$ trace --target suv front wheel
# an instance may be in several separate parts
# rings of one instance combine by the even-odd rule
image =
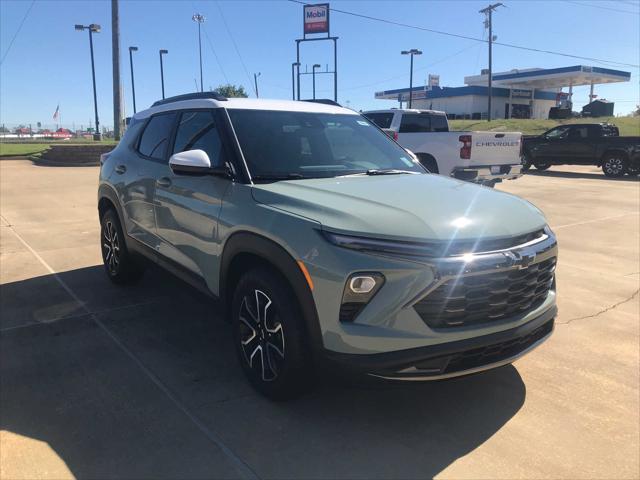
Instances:
[[[290,288],[284,279],[267,268],[257,268],[244,274],[238,283],[232,300],[232,316],[234,340],[241,365],[252,386],[267,397],[278,400],[295,397],[305,390],[312,375],[310,356],[302,323],[301,311]]]

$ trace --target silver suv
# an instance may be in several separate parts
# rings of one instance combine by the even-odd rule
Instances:
[[[205,92],[166,99],[135,115],[117,148],[102,157],[98,197],[102,251],[106,272],[112,281],[121,285],[140,279],[146,260],[158,264],[221,301],[231,323],[239,360],[252,386],[271,398],[285,398],[303,391],[318,370],[339,367],[340,371],[395,380],[431,380],[452,377],[500,366],[513,361],[550,336],[556,312],[555,269],[558,245],[540,210],[520,198],[483,187],[427,173],[418,160],[361,115],[330,102],[229,99]]]

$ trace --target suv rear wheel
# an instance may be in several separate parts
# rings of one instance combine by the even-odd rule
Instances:
[[[132,283],[138,280],[141,276],[143,272],[143,268],[132,256],[127,249],[123,233],[118,216],[111,208],[103,214],[101,221],[101,248],[103,261],[106,272],[109,278],[113,283],[120,284]]]
[[[302,323],[301,311],[294,299],[294,294],[284,280],[278,275],[266,268],[257,268],[244,274],[238,283],[234,293],[232,304],[232,325],[237,353],[244,372],[255,389],[269,398],[280,400],[297,396],[307,388],[312,372],[308,345]]]
[[[628,169],[626,159],[622,155],[613,153],[606,156],[603,161],[602,168],[605,175],[609,177],[622,177],[626,173]]]

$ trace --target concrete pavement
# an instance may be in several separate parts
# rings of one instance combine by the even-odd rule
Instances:
[[[560,312],[555,333],[547,343],[512,366],[475,376],[428,384],[366,387],[325,382],[309,395],[290,403],[272,403],[255,394],[242,377],[230,340],[230,331],[209,300],[161,270],[149,271],[138,285],[122,289],[109,284],[100,264],[96,202],[97,168],[88,167],[42,167],[25,160],[2,160],[0,172],[0,478],[326,478],[639,478],[639,377],[640,183],[636,180],[609,180],[593,167],[557,167],[497,186],[532,201],[546,213],[560,243],[558,282]]]

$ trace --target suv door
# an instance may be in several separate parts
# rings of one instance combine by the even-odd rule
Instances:
[[[163,166],[155,190],[155,209],[157,233],[160,239],[159,253],[176,262],[187,269],[205,278],[207,266],[212,266],[212,256],[218,256],[218,218],[225,193],[231,184],[231,180],[217,176],[205,175],[199,176],[174,174],[167,161]],[[208,154],[212,166],[221,166],[229,161],[220,133],[220,112],[212,110],[186,110],[180,111],[171,154],[189,150],[201,149]]]
[[[122,179],[121,198],[123,207],[125,211],[125,224],[128,235],[153,249],[157,249],[159,243],[156,233],[155,214],[153,206],[153,199],[155,187],[157,170],[161,164],[166,161],[167,152],[175,119],[175,113],[169,113],[156,114],[147,121],[138,140],[135,145],[134,152],[135,158],[126,165],[120,165],[116,168],[121,168]]]

